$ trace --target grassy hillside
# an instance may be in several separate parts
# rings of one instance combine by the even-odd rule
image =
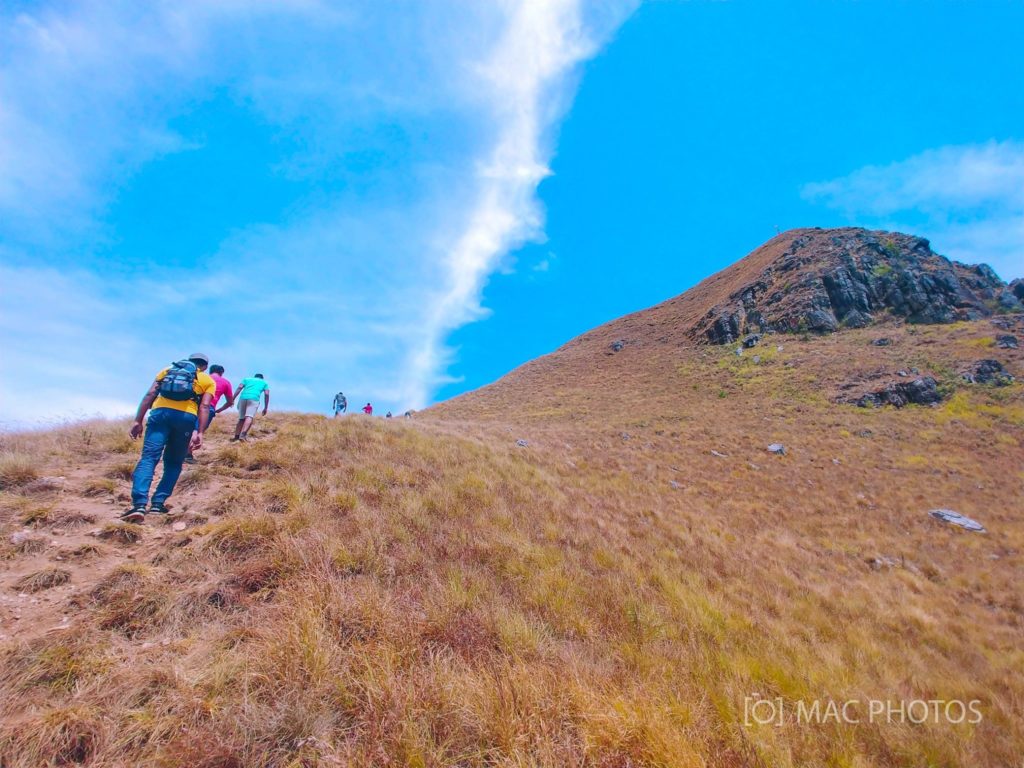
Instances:
[[[1024,392],[1022,351],[995,346],[1000,329],[988,320],[945,326],[906,326],[894,321],[824,337],[776,335],[738,356],[732,348],[681,344],[672,323],[642,313],[596,330],[494,384],[405,420],[271,415],[248,445],[227,444],[227,424],[217,422],[199,465],[187,468],[174,499],[176,518],[131,527],[116,523],[137,449],[121,424],[97,423],[0,438],[0,763],[7,768],[55,765],[256,766],[1009,766],[1024,754]],[[798,702],[859,700],[862,722],[747,723],[744,712],[754,695],[794,708]],[[867,700],[915,700],[980,700],[980,723],[910,722],[891,715],[868,722]],[[836,401],[919,375],[935,377],[945,400],[938,407],[861,408]],[[983,357],[997,359],[1019,379],[1009,387],[967,384],[959,374]],[[928,517],[935,507],[953,508],[983,522],[987,533],[969,533]],[[996,320],[1024,336],[1021,317],[1001,316]]]
[[[606,385],[617,397],[583,398],[568,385],[555,402],[485,407],[486,391],[468,399],[491,417],[457,420],[458,401],[412,422],[284,416],[269,419],[255,445],[229,446],[219,432],[200,466],[190,469],[177,500],[186,530],[151,524],[137,530],[110,523],[133,453],[120,425],[90,425],[3,439],[4,537],[27,526],[31,537],[3,551],[2,761],[4,766],[144,764],[209,766],[304,765],[1009,765],[1024,746],[1021,575],[1024,412],[1020,385],[992,390],[960,385],[943,407],[869,410],[830,404],[825,394],[837,351],[865,346],[856,334],[786,343],[757,364],[721,348],[687,351],[661,389],[642,393],[621,377]],[[820,699],[981,699],[985,719],[978,725],[900,723],[744,726],[744,698],[754,693],[790,701]],[[987,345],[981,324],[934,332],[935,365]],[[934,506],[952,506],[985,522],[988,534],[968,534],[926,517]],[[60,489],[33,491],[32,475],[65,475]],[[787,444],[786,457],[764,451],[775,440]]]

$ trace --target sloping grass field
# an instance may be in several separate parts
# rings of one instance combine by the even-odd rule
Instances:
[[[953,327],[851,331],[825,338],[779,337],[737,357],[732,349],[632,345],[608,355],[603,337],[531,364],[494,386],[405,420],[274,415],[257,426],[255,443],[229,446],[225,424],[214,424],[211,444],[182,478],[174,520],[135,527],[113,523],[135,453],[122,425],[100,423],[0,438],[0,619],[0,765],[10,768],[56,765],[237,767],[298,766],[1012,766],[1024,755],[1024,451],[1024,388],[967,385],[956,369],[979,356],[998,357],[1020,377],[1019,352],[990,349],[987,322]],[[865,409],[833,403],[845,382],[872,382],[904,366],[937,376],[947,398],[939,408]],[[984,523],[987,533],[969,533],[927,516],[936,507],[954,508]],[[973,701],[978,715],[945,709],[921,722],[918,701]],[[851,700],[846,722],[824,710]],[[816,703],[823,709],[799,722],[796,708]],[[869,344],[881,334],[894,338],[889,348]],[[765,450],[776,441],[786,446],[785,456]]]

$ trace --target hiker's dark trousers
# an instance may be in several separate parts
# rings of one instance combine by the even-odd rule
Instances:
[[[195,415],[170,408],[160,408],[152,410],[148,420],[140,459],[133,473],[132,506],[146,506],[149,501],[149,490],[152,483],[157,463],[163,458],[163,474],[152,499],[152,503],[163,503],[170,497],[180,475],[191,437],[198,425],[198,421]]]

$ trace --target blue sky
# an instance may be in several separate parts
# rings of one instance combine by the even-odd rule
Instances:
[[[856,224],[913,230],[950,257],[990,263],[1007,279],[1024,273],[1024,3],[650,2],[619,0],[333,2],[286,0],[133,3],[85,1],[3,4],[0,18],[0,422],[14,424],[131,410],[155,369],[197,348],[209,352],[235,378],[262,370],[282,408],[325,410],[339,387],[355,402],[373,401],[379,412],[423,406],[485,383],[595,325],[678,294],[787,227]]]

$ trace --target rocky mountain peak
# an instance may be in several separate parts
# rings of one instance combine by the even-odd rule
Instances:
[[[846,228],[798,230],[779,236],[791,241],[759,274],[705,313],[688,334],[694,341],[717,344],[731,343],[747,334],[773,332],[803,332],[830,333],[844,327],[864,327],[889,314],[914,323],[946,323],[983,318],[999,311],[1024,311],[1019,281],[1008,287],[988,265],[964,265],[933,252],[928,239],[900,233]]]

